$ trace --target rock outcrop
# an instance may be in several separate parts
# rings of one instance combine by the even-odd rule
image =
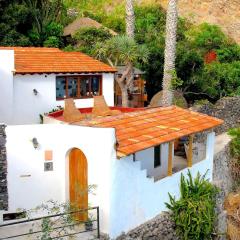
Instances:
[[[179,15],[188,19],[193,23],[198,25],[204,22],[209,22],[207,23],[219,25],[226,34],[240,44],[240,8],[239,10],[240,0],[182,0],[178,2],[179,11]],[[166,7],[168,0],[159,0],[155,1],[163,5],[164,9]]]

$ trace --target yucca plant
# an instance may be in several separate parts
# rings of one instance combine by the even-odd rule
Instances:
[[[181,199],[177,200],[169,193],[170,203],[166,203],[167,208],[172,211],[172,218],[176,225],[176,229],[178,234],[182,239],[187,240],[210,240],[213,232],[214,227],[215,215],[215,201],[216,195],[218,191],[216,187],[211,184],[206,178],[206,172],[202,177],[199,172],[194,180],[189,170],[186,179],[183,174],[181,175],[180,186],[180,198]]]

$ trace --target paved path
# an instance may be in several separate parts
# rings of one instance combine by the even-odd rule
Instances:
[[[231,140],[230,136],[226,133],[223,133],[223,134],[216,136],[216,140],[215,145],[214,154],[216,154],[223,150],[224,148]]]

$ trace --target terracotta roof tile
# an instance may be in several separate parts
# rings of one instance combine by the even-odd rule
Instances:
[[[116,69],[106,64],[92,58],[80,52],[64,52],[56,48],[45,48],[23,47],[0,47],[0,50],[14,50],[15,58],[15,67],[16,73],[21,74],[47,73],[90,73],[94,72],[96,73],[107,72],[116,72]]]
[[[213,128],[223,123],[222,120],[202,114],[179,108],[175,106],[164,108],[147,108],[143,110],[128,113],[124,113],[116,116],[104,117],[88,121],[84,121],[76,124],[80,125],[96,127],[111,127],[116,129],[116,136],[119,144],[117,148],[118,154],[120,156],[125,156],[166,142],[173,141],[178,138]]]

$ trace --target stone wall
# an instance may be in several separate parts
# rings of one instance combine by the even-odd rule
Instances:
[[[179,240],[175,231],[175,225],[173,221],[171,220],[170,215],[168,212],[164,212],[153,219],[143,224],[131,231],[126,234],[124,233],[115,240]]]
[[[217,101],[215,105],[211,104],[207,104],[199,106],[197,105],[191,108],[192,110],[200,112],[224,120],[224,124],[223,124],[215,129],[214,130],[216,133],[218,135],[225,132],[230,128],[237,127],[240,123],[240,96],[235,96],[237,97],[227,97],[223,98],[218,101]]]
[[[218,235],[215,240],[224,240],[226,239],[227,225],[227,215],[225,210],[224,209],[224,202],[227,195],[231,192],[233,185],[233,180],[231,176],[230,163],[231,159],[230,150],[230,144],[228,144],[220,151],[216,154],[214,159],[213,180],[214,184],[219,188],[219,192],[217,198],[217,202],[216,211],[217,215],[216,226],[216,233],[217,231]]]
[[[2,124],[0,124],[0,210],[8,210],[8,198],[7,179],[7,163],[6,148],[5,143],[6,145],[6,137],[5,130],[6,126]]]

